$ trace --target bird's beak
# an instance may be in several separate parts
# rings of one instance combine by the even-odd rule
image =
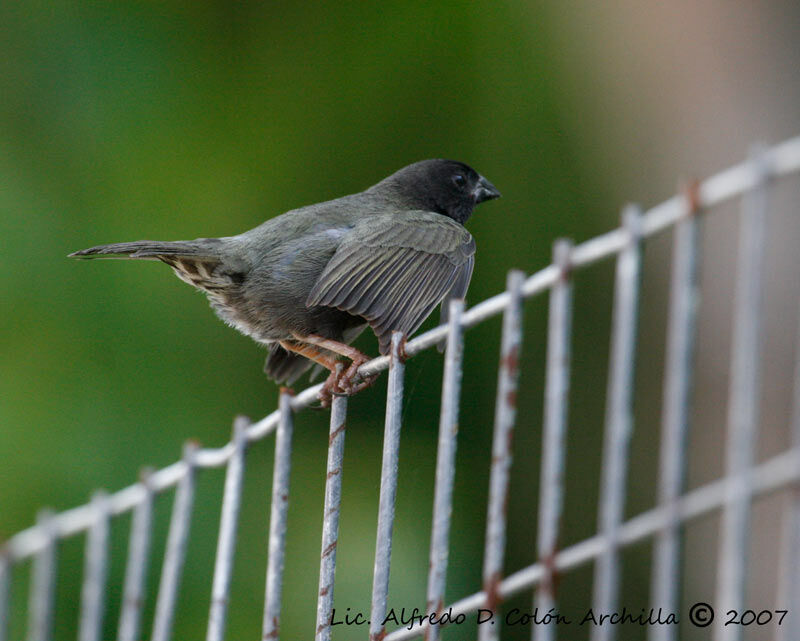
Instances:
[[[494,185],[485,178],[481,176],[473,192],[473,197],[476,204],[489,200],[499,198],[501,195]]]

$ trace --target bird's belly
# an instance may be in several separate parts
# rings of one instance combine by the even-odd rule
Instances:
[[[276,296],[256,301],[248,300],[241,296],[214,292],[207,292],[211,307],[220,319],[243,334],[262,344],[268,344],[300,336],[317,335],[341,341],[355,329],[364,327],[365,323],[363,319],[334,308],[321,306],[308,308],[302,302],[290,304]]]
[[[267,345],[276,341],[288,338],[287,332],[278,328],[275,324],[270,321],[270,316],[261,310],[256,321],[236,305],[229,296],[208,292],[208,297],[211,307],[219,318],[228,325],[259,343]]]

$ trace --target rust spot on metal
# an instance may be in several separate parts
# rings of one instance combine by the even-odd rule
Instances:
[[[380,631],[371,635],[370,636],[370,641],[383,641],[383,640],[386,636],[386,631],[385,627],[382,627]]]
[[[288,501],[289,497],[290,496],[286,493],[280,495],[280,499],[285,502],[286,501]]]
[[[403,334],[398,344],[397,349],[397,356],[398,360],[401,364],[406,362],[409,357],[406,351],[407,338],[405,334]]]
[[[506,396],[506,400],[507,404],[516,409],[517,403],[517,393],[515,389],[511,389],[513,390],[509,390]]]
[[[444,606],[442,597],[440,597],[434,606],[433,602],[429,601],[426,604],[426,608],[428,612],[436,613],[437,614],[442,611]]]
[[[341,467],[339,467],[327,473],[327,478],[329,479],[341,473]]]
[[[262,636],[263,641],[267,641],[269,639],[274,639],[278,638],[279,634],[279,622],[278,617],[273,617],[272,624],[272,630],[264,635]]]
[[[540,584],[542,589],[548,593],[553,597],[557,595],[558,584],[560,580],[560,574],[556,566],[555,561],[557,550],[555,549],[540,559],[545,569],[545,573]]]
[[[502,364],[507,370],[509,374],[514,375],[518,369],[519,363],[519,345],[514,345],[503,358]]]
[[[334,440],[338,437],[340,433],[344,431],[346,425],[343,421],[343,423],[330,433],[329,440],[329,446],[333,444]]]
[[[686,212],[687,218],[695,215],[701,210],[700,189],[700,181],[696,178],[689,181],[683,188],[683,194],[685,198],[687,207]]]
[[[567,239],[559,239],[554,250],[554,259],[555,265],[560,270],[557,277],[560,282],[567,281],[571,276],[574,268],[572,260],[572,242]]]
[[[336,549],[338,542],[339,541],[334,541],[326,547],[322,554],[322,558],[326,557],[332,553]]]
[[[329,586],[326,586],[321,589],[320,588],[319,595],[322,596],[326,596],[329,591]]]
[[[322,631],[328,627],[329,627],[329,624],[328,623],[324,623],[324,624],[319,625],[317,629],[317,634],[321,633]]]
[[[287,394],[291,396],[295,396],[296,392],[291,388],[286,386],[281,386],[279,389],[279,393],[282,394]]]
[[[486,594],[486,608],[491,610],[493,614],[496,611],[501,600],[499,593],[499,587],[501,578],[499,572],[494,572],[484,583],[483,589]]]

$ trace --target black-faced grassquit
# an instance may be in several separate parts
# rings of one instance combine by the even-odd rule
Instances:
[[[121,256],[162,261],[172,267],[179,278],[206,293],[213,309],[223,321],[270,349],[264,371],[277,382],[292,383],[315,362],[331,372],[320,396],[325,405],[332,394],[352,394],[372,382],[357,379],[357,369],[369,358],[349,344],[369,325],[377,336],[382,355],[388,351],[393,330],[411,335],[440,302],[445,310],[449,298],[465,296],[474,266],[475,240],[463,226],[477,204],[500,196],[496,188],[467,164],[434,158],[409,165],[360,193],[292,210],[237,236],[168,242],[142,241],[95,246],[69,255],[84,258]],[[336,370],[339,357],[349,358],[350,366]]]

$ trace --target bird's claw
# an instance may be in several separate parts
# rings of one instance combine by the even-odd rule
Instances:
[[[319,399],[322,407],[326,408],[330,406],[333,396],[351,396],[365,389],[373,384],[379,375],[375,374],[364,377],[359,374],[358,370],[368,359],[354,359],[347,369],[343,371],[332,372],[320,390],[319,395]]]

